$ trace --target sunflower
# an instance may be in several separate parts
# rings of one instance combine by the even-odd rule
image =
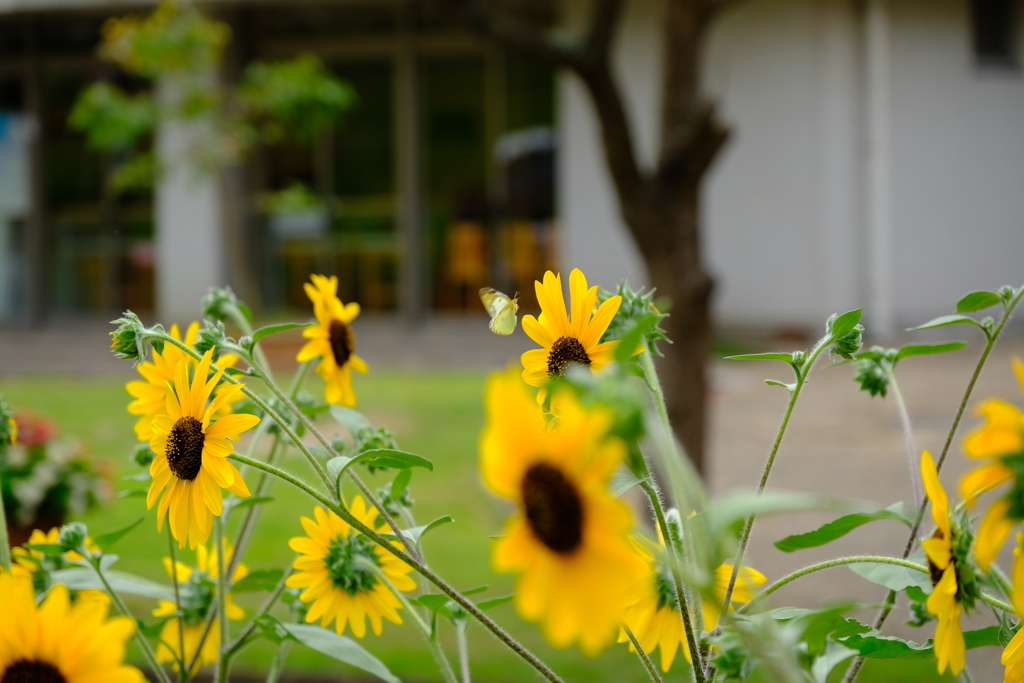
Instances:
[[[58,556],[46,555],[39,551],[22,547],[17,547],[12,550],[12,561],[11,572],[15,577],[27,578],[31,580],[37,592],[42,593],[47,589],[47,572],[68,568],[72,562],[76,562],[83,559],[81,555],[73,551],[68,551]],[[58,544],[60,528],[54,527],[48,532],[44,532],[40,529],[33,530],[27,545],[44,544]],[[73,597],[77,600],[98,600],[110,602],[106,592],[100,590],[85,589],[74,592]],[[86,537],[85,544],[90,552],[99,552],[98,548],[90,537]]]
[[[1020,629],[1014,636],[1004,649],[1001,658],[1001,663],[1005,666],[1004,677],[1004,683],[1024,683],[1024,629]],[[1024,551],[1024,534],[1017,534],[1017,546],[1014,551],[1015,556],[1012,573],[1012,601],[1016,614],[1020,617],[1024,617]]]
[[[990,461],[964,475],[960,483],[961,494],[969,506],[984,493],[1015,479],[1014,471],[1019,469],[1024,453],[1024,414],[1015,406],[999,399],[988,399],[976,410],[986,421],[965,438],[963,446],[967,456]],[[991,504],[978,526],[975,555],[980,567],[987,571],[1016,524],[1024,518],[1024,509],[1021,505],[1024,482],[1015,482],[1013,488],[1002,497]],[[1024,365],[1018,357],[1011,362],[1023,390],[1024,388]]]
[[[491,375],[486,392],[487,423],[481,437],[481,472],[485,484],[494,494],[517,504],[518,512],[508,520],[503,536],[495,543],[491,560],[496,571],[519,573],[514,601],[521,616],[530,621],[539,621],[547,641],[560,648],[578,641],[584,652],[594,656],[613,639],[628,605],[636,600],[648,568],[630,548],[627,536],[633,522],[629,507],[609,494],[608,481],[627,451],[622,440],[608,435],[613,415],[604,408],[584,408],[570,392],[556,394],[559,413],[556,427],[551,429],[516,371]]]
[[[523,329],[531,339],[544,348],[526,351],[520,359],[524,368],[522,377],[530,386],[543,387],[550,379],[563,377],[570,364],[578,364],[597,371],[612,361],[618,341],[599,342],[621,305],[622,297],[617,295],[609,298],[595,310],[598,296],[598,286],[588,287],[585,275],[578,269],[574,269],[569,276],[570,304],[570,316],[565,306],[560,275],[547,271],[542,282],[535,282],[536,295],[542,311],[538,319],[528,315],[523,318]],[[547,393],[543,389],[539,397],[542,402]],[[636,354],[643,349],[638,346]]]
[[[659,559],[665,557],[666,548],[659,532],[659,543],[656,547],[651,541],[635,536],[631,538],[634,549],[650,568],[649,593],[629,607],[623,621],[635,635],[646,653],[652,653],[656,648],[661,647],[661,667],[664,672],[668,672],[676,656],[677,648],[681,649],[687,661],[691,659],[670,569]],[[713,602],[702,600],[705,631],[710,632],[717,628],[721,608],[732,572],[732,565],[723,564],[715,571],[714,592],[717,599]],[[753,588],[764,584],[767,580],[763,574],[752,568],[744,566],[739,574],[732,596],[732,603],[741,604],[748,602],[754,597]],[[617,642],[626,642],[628,637],[623,631]]]
[[[0,576],[0,601],[4,614],[0,622],[0,682],[43,681],[50,683],[144,683],[145,679],[137,668],[124,664],[125,643],[134,634],[135,622],[128,616],[117,616],[107,619],[109,606],[106,602],[80,600],[72,603],[68,589],[60,584],[51,588],[41,605],[37,606],[31,582],[3,572]]]
[[[183,357],[177,364],[173,381],[166,386],[166,414],[156,416],[152,422],[153,435],[149,445],[156,455],[150,466],[152,480],[146,504],[150,509],[160,497],[156,527],[160,531],[169,511],[172,534],[182,548],[187,541],[191,549],[208,539],[212,526],[212,516],[222,513],[222,488],[243,497],[251,495],[239,472],[226,458],[233,452],[232,440],[258,423],[260,418],[247,414],[234,414],[215,419],[214,415],[241,392],[243,385],[232,385],[207,404],[211,392],[223,375],[223,367],[210,379],[209,372],[213,349],[206,352],[196,367],[191,385],[188,377],[189,361]]]
[[[141,363],[135,367],[144,380],[134,380],[126,384],[126,391],[136,399],[129,404],[127,409],[130,414],[139,416],[134,428],[138,441],[148,441],[153,437],[152,426],[153,418],[166,412],[165,401],[167,384],[174,381],[174,373],[179,361],[186,358],[190,368],[193,361],[191,357],[176,346],[168,343],[164,345],[162,352],[153,351],[153,360]],[[198,338],[199,322],[193,322],[187,330],[184,341],[188,346],[194,346]],[[231,354],[222,354],[218,360],[218,366],[225,368],[233,367],[238,362],[238,356]],[[233,394],[235,398],[232,402],[223,404],[214,417],[221,417],[231,413],[233,403],[241,399],[241,395]],[[215,397],[225,391],[230,391],[231,385],[223,382],[213,392]],[[177,340],[182,340],[178,326],[174,323],[170,330],[170,335]]]
[[[305,283],[304,288],[314,307],[314,314],[319,324],[303,329],[303,336],[310,340],[298,351],[297,362],[303,362],[319,357],[320,361],[316,369],[326,382],[325,396],[328,403],[350,407],[357,404],[351,381],[351,369],[364,374],[369,370],[366,362],[354,353],[355,341],[350,325],[360,312],[360,304],[352,302],[344,306],[336,295],[338,282],[336,276],[311,275],[312,283]]]
[[[297,571],[285,581],[288,587],[305,589],[299,597],[304,603],[312,603],[304,619],[310,624],[320,618],[322,628],[335,621],[335,630],[340,636],[348,623],[354,635],[362,639],[366,633],[365,617],[369,617],[374,635],[381,635],[383,618],[400,625],[402,620],[397,611],[403,606],[388,586],[368,564],[377,567],[397,590],[415,591],[415,581],[409,575],[411,567],[355,530],[335,513],[317,506],[314,510],[315,520],[303,516],[300,521],[308,536],[293,537],[289,542],[290,547],[301,555],[292,564]],[[377,510],[366,505],[362,497],[356,495],[350,508],[354,517],[375,531],[387,532],[387,527],[377,525]]]
[[[196,570],[180,562],[172,565],[172,558],[164,557],[163,562],[166,572],[179,582],[180,609],[176,602],[163,600],[153,612],[155,617],[170,617],[162,626],[159,644],[156,651],[157,661],[161,663],[174,663],[177,668],[181,668],[180,661],[189,662],[195,657],[205,628],[205,621],[216,596],[216,580],[219,574],[216,548],[209,552],[204,544],[196,547]],[[219,646],[218,618],[214,618],[191,673],[195,674],[202,665],[216,663]],[[236,621],[244,618],[245,611],[235,603],[230,592],[226,595],[226,613],[228,618]],[[249,574],[248,568],[240,562],[233,573],[229,587]],[[225,541],[224,566],[230,563],[234,549]],[[184,651],[181,644],[182,636],[184,641]]]
[[[963,609],[958,599],[959,591],[957,565],[958,560],[954,551],[954,534],[950,519],[948,497],[940,482],[935,464],[929,452],[924,450],[921,460],[921,472],[927,496],[931,503],[932,515],[937,528],[931,537],[922,542],[928,561],[928,567],[934,588],[926,603],[927,611],[938,618],[934,638],[934,650],[938,660],[938,673],[943,673],[948,665],[953,676],[958,676],[965,666],[965,643],[960,623],[960,619]]]

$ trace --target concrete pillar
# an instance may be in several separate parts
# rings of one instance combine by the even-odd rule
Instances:
[[[223,207],[219,184],[215,172],[200,167],[195,160],[209,134],[202,122],[172,120],[160,123],[156,138],[157,155],[162,172],[155,191],[156,298],[158,317],[166,326],[174,322],[185,324],[200,317],[201,300],[211,286],[224,286],[226,273],[221,219]],[[163,82],[158,85],[158,97],[165,103],[174,102],[177,88],[173,82]]]

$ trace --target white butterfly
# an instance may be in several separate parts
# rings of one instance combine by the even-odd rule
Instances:
[[[489,329],[496,334],[503,335],[511,335],[517,325],[518,300],[519,296],[518,291],[515,297],[511,298],[505,294],[489,287],[479,289],[481,300],[491,318]]]

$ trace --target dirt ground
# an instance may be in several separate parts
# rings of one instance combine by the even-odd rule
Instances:
[[[821,493],[877,503],[883,507],[900,500],[914,504],[907,455],[894,400],[871,397],[856,388],[851,365],[829,367],[825,361],[817,367],[795,411],[769,483],[771,489]],[[710,482],[713,493],[756,486],[787,399],[785,391],[762,383],[767,377],[791,382],[786,365],[776,362],[717,361],[713,364],[710,403]],[[480,318],[435,319],[413,329],[393,319],[365,317],[359,321],[357,347],[373,368],[497,368],[514,361],[531,344],[521,335],[496,339]],[[57,323],[40,332],[0,329],[0,376],[36,374],[132,375],[130,364],[114,359],[107,349],[109,325],[75,323],[71,335],[68,327]],[[909,358],[900,364],[897,375],[912,418],[918,450],[928,448],[937,456],[982,347],[977,331],[952,328],[943,338],[970,340],[968,348],[945,356]],[[763,519],[756,524],[748,560],[772,580],[811,562],[851,554],[901,554],[908,530],[896,521],[873,522],[828,547],[784,554],[771,545],[785,535],[811,530],[830,515],[805,513]],[[778,593],[776,604],[808,605],[845,597],[880,603],[886,591],[840,567],[793,583]],[[1021,403],[1021,390],[1009,367],[1012,355],[1024,356],[1024,337],[1014,336],[1003,340],[993,353],[975,389],[972,407],[985,397],[998,396]],[[969,408],[959,431],[942,477],[953,498],[958,478],[970,467],[960,448],[962,437],[979,422]],[[968,653],[974,681],[1002,680],[997,651],[990,647]],[[904,626],[905,614],[896,613],[887,626],[892,632],[922,641],[930,637],[931,627],[919,630]],[[280,336],[268,352],[272,359],[293,355],[299,339]],[[980,614],[964,628],[992,624],[991,615]],[[762,350],[790,350],[800,345],[789,343]]]

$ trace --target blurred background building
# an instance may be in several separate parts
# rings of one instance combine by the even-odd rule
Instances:
[[[91,151],[65,121],[78,93],[94,79],[120,77],[94,54],[105,18],[153,6],[88,0],[0,0],[0,321],[41,322],[51,315],[108,316],[127,308],[173,320],[189,319],[206,287],[232,280],[220,225],[229,206],[243,207],[244,252],[265,309],[308,308],[301,286],[311,272],[336,273],[342,300],[359,300],[365,310],[419,315],[477,309],[476,290],[486,284],[533,298],[531,282],[548,268],[583,267],[593,281],[612,287],[621,276],[642,284],[644,267],[619,219],[590,102],[579,83],[476,38],[428,1],[378,0],[209,2],[203,6],[233,30],[224,79],[248,61],[313,53],[356,90],[360,102],[312,145],[261,149],[231,183],[167,176],[153,192],[113,196],[102,180],[111,160]],[[888,332],[946,310],[966,290],[1020,281],[1024,239],[1024,88],[1018,61],[1024,33],[1022,0],[749,0],[735,6],[713,31],[706,50],[705,80],[735,132],[705,187],[704,243],[717,280],[716,315],[725,325],[812,325],[834,310],[864,305],[876,331]],[[654,163],[661,66],[660,0],[631,0],[619,29],[616,58],[642,156]],[[312,188],[322,202],[309,211],[265,211],[259,198],[297,182]],[[586,17],[586,0],[522,0],[540,21],[572,26]]]

